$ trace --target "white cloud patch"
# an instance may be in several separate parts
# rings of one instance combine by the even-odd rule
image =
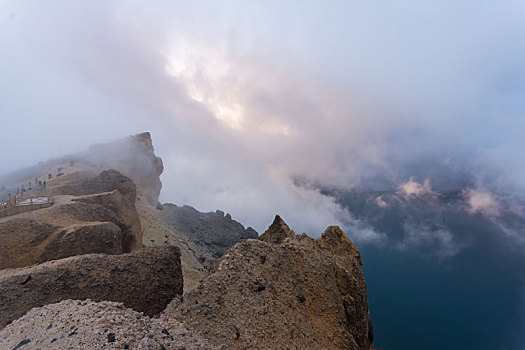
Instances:
[[[387,208],[388,206],[388,204],[384,201],[383,196],[380,196],[375,199],[375,201],[376,205],[381,208]]]
[[[463,191],[463,195],[467,203],[467,209],[469,213],[480,213],[486,216],[490,217],[494,217],[500,215],[500,203],[492,193],[488,191],[477,190],[470,188]]]
[[[387,234],[378,231],[368,224],[360,220],[354,218],[350,215],[345,221],[344,226],[343,226],[346,231],[347,236],[349,236],[353,241],[358,243],[383,245],[388,237]]]
[[[497,194],[482,187],[477,188],[469,188],[463,191],[462,194],[465,201],[465,209],[472,214],[478,213],[486,217],[506,238],[511,238],[513,243],[525,244],[525,232],[523,224],[525,221],[525,206],[523,201],[508,195]]]
[[[495,217],[499,216],[500,212],[500,203],[492,193],[488,191],[478,190],[470,188],[463,191],[463,195],[467,203],[467,208],[468,212],[473,213],[480,213],[488,217]]]
[[[438,194],[432,190],[430,183],[430,179],[425,179],[423,183],[419,183],[411,177],[407,182],[402,184],[398,186],[399,193],[401,193],[407,200],[416,197],[422,197],[427,195],[431,195],[433,196]]]

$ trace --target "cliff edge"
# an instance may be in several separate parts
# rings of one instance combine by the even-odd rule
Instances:
[[[305,349],[309,348],[324,349],[373,349],[373,332],[369,314],[365,282],[361,267],[361,257],[356,247],[338,226],[329,226],[319,239],[313,239],[305,235],[296,236],[278,215],[274,222],[259,240],[249,239],[238,242],[219,262],[217,269],[196,288],[169,304],[163,316],[179,320],[213,344],[226,344],[229,349]]]

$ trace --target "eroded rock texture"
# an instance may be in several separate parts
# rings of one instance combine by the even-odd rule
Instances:
[[[169,305],[163,317],[177,319],[192,327],[214,344],[227,344],[230,349],[254,348],[259,349],[373,349],[373,337],[368,308],[365,282],[361,268],[361,258],[358,250],[339,227],[330,226],[317,241],[306,236],[295,236],[281,218],[277,217],[269,230],[262,235],[260,240],[249,239],[240,241],[220,260],[217,271],[204,280],[202,284],[194,290],[175,300]]]
[[[88,254],[51,261],[35,266],[16,269],[8,269],[0,271],[0,328],[22,316],[32,308],[37,307],[67,299],[91,299],[97,301],[110,301],[121,302],[126,306],[151,316],[162,311],[175,296],[183,293],[183,280],[180,262],[180,250],[175,247],[157,247],[138,250],[128,254],[118,255]]]
[[[149,349],[153,350],[170,349],[217,349],[189,330],[179,322],[171,320],[167,322],[145,316],[131,309],[124,307],[121,303],[72,300],[66,300],[61,302],[33,309],[27,314],[0,331],[0,349],[15,349],[18,345],[22,349],[84,349],[88,350],[99,349]]]
[[[70,183],[57,189],[68,195],[53,196],[53,203],[50,207],[0,219],[0,269],[28,266],[42,262],[76,255],[93,253],[122,254],[142,247],[142,229],[135,205],[135,185],[131,180],[114,170],[108,170],[93,178],[82,181],[74,185]]]
[[[249,226],[246,230],[242,224],[232,219],[230,215],[218,210],[214,212],[203,213],[190,206],[179,206],[167,203],[163,205],[163,209],[158,212],[158,216],[181,237],[187,241],[193,242],[199,248],[199,253],[208,259],[216,260],[241,239],[258,238],[257,232]]]

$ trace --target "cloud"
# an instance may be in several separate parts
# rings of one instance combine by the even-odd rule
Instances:
[[[523,34],[520,2],[495,5],[448,1],[425,5],[404,1],[389,4],[361,3],[336,3],[327,7],[308,1],[299,8],[294,3],[283,1],[262,4],[230,2],[189,3],[180,1],[160,1],[151,6],[137,1],[113,1],[95,5],[87,2],[64,5],[60,0],[49,4],[9,2],[1,3],[0,38],[3,43],[0,54],[2,130],[7,130],[0,141],[3,150],[1,162],[5,171],[86,148],[90,143],[106,141],[150,129],[158,154],[166,160],[162,200],[190,204],[202,210],[224,208],[245,224],[263,229],[276,211],[289,213],[289,225],[310,232],[321,232],[320,225],[344,222],[344,212],[328,197],[294,184],[290,179],[300,176],[312,183],[348,190],[360,186],[394,188],[410,176],[416,179],[431,179],[434,187],[441,183],[463,184],[470,173],[488,174],[488,182],[495,181],[494,170],[509,175],[497,181],[508,183],[506,189],[523,186],[518,157],[523,144],[521,134],[523,102],[523,73],[520,69],[525,53],[520,44]],[[399,189],[408,198],[432,194],[431,181],[420,183],[411,179]],[[510,163],[513,173],[504,169]]]
[[[471,214],[481,214],[489,220],[505,238],[509,239],[514,244],[525,244],[525,232],[523,229],[525,222],[525,205],[523,201],[516,197],[508,194],[492,192],[481,186],[476,188],[468,188],[462,191],[462,195],[465,201],[466,210]]]
[[[399,193],[400,193],[408,200],[415,197],[422,197],[427,195],[434,196],[438,194],[432,190],[430,183],[430,179],[426,178],[422,184],[417,182],[411,177],[409,181],[398,186]]]
[[[466,200],[468,205],[467,210],[471,213],[476,213],[478,212],[486,216],[491,217],[495,217],[499,216],[500,212],[500,205],[494,196],[489,192],[485,191],[481,191],[470,188],[463,191],[463,195]]]
[[[388,203],[385,202],[382,197],[384,196],[380,196],[375,199],[375,201],[376,205],[381,208],[384,208],[388,207]]]

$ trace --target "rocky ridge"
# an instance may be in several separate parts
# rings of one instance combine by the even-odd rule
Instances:
[[[153,205],[157,204],[162,184],[159,177],[163,171],[162,159],[155,155],[150,132],[140,133],[113,142],[94,145],[87,151],[79,153],[67,155],[63,157],[42,162],[37,165],[16,171],[8,174],[0,175],[0,199],[5,199],[8,193],[15,194],[17,187],[26,186],[36,178],[47,183],[47,187],[59,187],[74,184],[69,189],[75,190],[79,182],[95,176],[104,170],[115,169],[125,176],[130,178],[136,186],[138,196],[142,197]],[[33,185],[33,192],[37,192],[43,188]]]
[[[56,187],[50,186],[49,191],[56,194],[50,207],[3,218],[0,219],[0,269],[21,267],[76,255],[94,253],[121,254],[140,248],[142,244],[142,230],[135,204],[135,183],[115,170],[106,170],[99,175],[89,179],[83,177],[76,187],[71,184]]]
[[[102,304],[109,306],[108,312],[102,311],[99,303],[67,301],[34,309],[26,315],[0,331],[0,338],[14,346],[25,340],[39,346],[45,344],[51,349],[60,349],[73,344],[79,349],[130,346],[137,349],[175,349],[183,342],[187,348],[258,349],[302,349],[311,348],[334,349],[373,349],[373,333],[366,296],[366,287],[361,268],[361,259],[358,249],[337,226],[328,227],[318,240],[303,235],[295,235],[278,215],[264,237],[279,237],[284,239],[268,241],[252,239],[241,240],[221,258],[215,272],[209,276],[196,288],[174,299],[157,319],[139,315],[116,304]],[[75,334],[71,340],[66,335],[68,330]]]
[[[4,262],[4,268],[40,264],[32,267],[0,270],[0,304],[4,305],[1,328],[33,307],[32,311],[0,331],[0,339],[11,347],[63,349],[68,348],[181,348],[274,348],[373,349],[373,336],[359,251],[338,227],[329,227],[317,241],[305,235],[296,235],[279,216],[258,240],[255,230],[243,226],[221,211],[202,213],[189,206],[158,205],[158,194],[162,161],[154,155],[149,132],[95,148],[56,169],[62,173],[51,178],[46,189],[55,196],[51,207],[0,219],[0,237],[5,238],[0,246],[0,263]],[[26,237],[18,242],[15,235],[8,235],[12,229]],[[66,299],[93,299],[100,302],[71,301]],[[124,306],[104,301],[124,301]],[[105,160],[97,159],[96,153],[105,155]],[[126,321],[133,334],[126,332]],[[13,266],[5,266],[13,261],[19,261]],[[72,335],[64,335],[69,327]],[[103,168],[115,165],[115,170]]]
[[[259,240],[250,239],[239,241],[220,261],[216,271],[204,280],[196,289],[184,294],[183,298],[176,298],[166,309],[163,318],[183,320],[184,324],[194,329],[213,344],[225,343],[231,349],[255,349],[278,348],[299,349],[312,348],[335,349],[373,349],[373,334],[366,295],[366,286],[361,268],[361,258],[358,250],[338,226],[330,226],[317,241],[305,235],[296,236],[278,215],[274,222]]]
[[[207,213],[200,212],[194,208],[188,205],[180,206],[168,203],[162,204],[162,210],[158,211],[158,216],[184,240],[192,244],[199,259],[204,266],[211,268],[218,258],[222,256],[236,243],[242,239],[257,238],[258,234],[253,228],[249,227],[246,230],[242,224],[232,219],[231,215],[219,210]]]
[[[6,244],[0,245],[0,269],[25,266],[49,260],[85,253],[101,253],[118,254],[147,246],[178,246],[181,251],[182,268],[186,277],[185,289],[192,289],[207,275],[214,262],[241,238],[257,237],[257,233],[251,229],[246,229],[228,215],[213,213],[201,213],[194,209],[190,210],[170,204],[159,205],[158,198],[162,185],[159,177],[163,170],[162,158],[156,157],[150,133],[146,132],[112,142],[92,146],[88,151],[52,160],[0,177],[0,197],[7,196],[7,192],[14,193],[12,189],[37,179],[47,179],[47,187],[35,187],[29,194],[42,193],[54,196],[54,207],[65,205],[60,215],[69,217],[61,219],[56,214],[57,209],[45,211],[39,210],[24,216],[11,217],[5,225],[0,218],[0,236]],[[77,216],[83,213],[98,213],[102,216],[98,220],[91,215],[88,220],[77,220]],[[98,205],[105,207],[112,215],[104,214]],[[33,242],[32,232],[37,232],[38,242]],[[51,239],[53,243],[48,250],[47,246]],[[80,237],[91,243],[86,245]],[[75,214],[65,215],[65,210]],[[19,239],[15,237],[32,237]]]

